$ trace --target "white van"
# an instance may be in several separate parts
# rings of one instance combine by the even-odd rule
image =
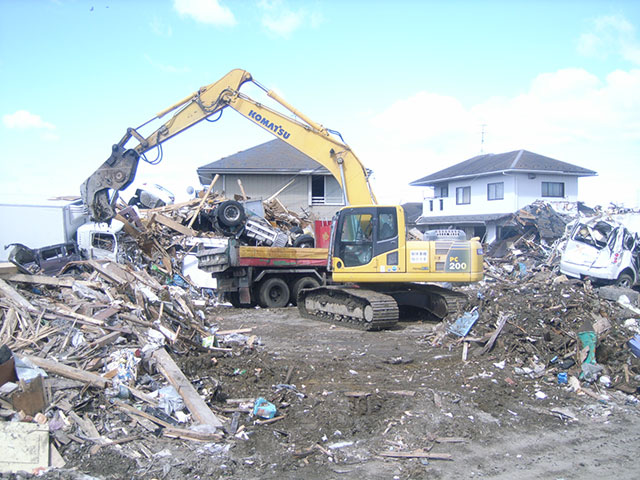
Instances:
[[[595,283],[606,284],[613,284],[630,288],[640,283],[640,241],[634,221],[624,221],[637,219],[608,219],[598,218],[593,220],[577,222],[572,231],[563,252],[560,263],[560,272],[568,276],[578,278],[591,278]]]

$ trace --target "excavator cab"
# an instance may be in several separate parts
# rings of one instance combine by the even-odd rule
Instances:
[[[378,273],[380,264],[391,266],[397,271],[403,267],[399,262],[398,248],[404,244],[404,218],[398,207],[388,206],[365,206],[361,207],[350,207],[340,210],[334,220],[334,229],[331,247],[331,268],[335,273],[345,269],[353,269],[362,272]],[[402,235],[400,235],[400,226],[402,226]]]

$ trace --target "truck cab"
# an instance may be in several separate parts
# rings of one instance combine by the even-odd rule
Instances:
[[[79,227],[77,233],[77,241],[79,249],[85,259],[110,260],[116,262],[120,260],[122,253],[121,247],[124,224],[117,220],[112,220],[110,224],[106,223],[90,222]]]

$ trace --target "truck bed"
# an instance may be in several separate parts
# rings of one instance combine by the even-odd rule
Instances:
[[[327,265],[328,249],[322,248],[261,247],[249,246],[239,246],[238,257],[239,266],[268,267],[281,267],[285,268],[295,266],[323,267]]]

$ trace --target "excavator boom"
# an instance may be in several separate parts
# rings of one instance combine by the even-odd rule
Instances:
[[[145,160],[145,153],[197,123],[230,107],[244,117],[312,158],[330,171],[342,187],[346,202],[353,204],[371,205],[377,203],[370,187],[367,170],[347,145],[331,135],[329,131],[297,110],[272,91],[255,82],[250,73],[236,68],[216,82],[202,88],[165,109],[139,127],[129,128],[121,140],[112,147],[111,156],[81,185],[81,195],[94,221],[108,221],[115,216],[114,204],[119,191],[128,187],[134,180],[139,160]],[[272,98],[300,120],[294,119],[289,116],[267,107],[240,92],[241,85],[251,81],[262,89]],[[151,122],[161,118],[174,111],[168,120],[147,137],[141,135],[139,130]],[[126,147],[131,140],[139,142],[134,147]]]

